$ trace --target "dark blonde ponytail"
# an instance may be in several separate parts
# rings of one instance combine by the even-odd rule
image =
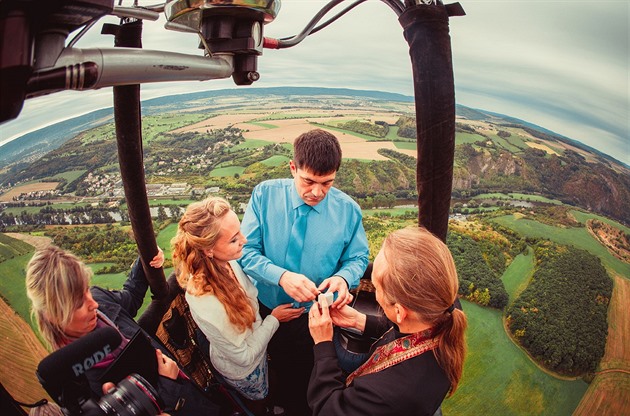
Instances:
[[[440,347],[435,351],[438,362],[446,373],[451,385],[450,394],[454,394],[462,375],[464,359],[466,351],[465,332],[467,325],[467,318],[463,311],[454,307],[458,290],[458,278],[453,258],[447,246],[440,240],[424,228],[416,227],[410,227],[392,232],[384,241],[382,250],[388,265],[387,270],[382,277],[382,283],[384,294],[392,303],[397,302],[416,313],[419,319],[436,329]]]

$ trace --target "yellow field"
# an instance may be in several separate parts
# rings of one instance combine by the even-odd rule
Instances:
[[[2,364],[2,370],[0,374],[0,381],[14,399],[24,403],[33,403],[43,398],[51,399],[38,382],[35,373],[38,363],[49,354],[34,334],[30,326],[1,299],[0,300],[0,343],[0,360]],[[28,378],[18,375],[31,374]]]
[[[263,123],[275,126],[277,128],[268,128],[247,123],[269,115],[269,113],[244,113],[216,116],[188,126],[183,127],[173,131],[175,133],[190,132],[188,131],[204,132],[209,129],[218,129],[232,126],[244,130],[243,136],[247,139],[262,140],[274,143],[292,143],[295,138],[301,134],[314,128],[313,121],[324,124],[333,121],[343,121],[344,117],[336,116],[344,113],[337,110],[333,111],[317,110],[317,118],[310,117],[291,118],[263,121]],[[345,158],[372,160],[389,160],[376,152],[380,149],[389,149],[415,157],[418,153],[414,150],[399,149],[390,141],[367,141],[350,133],[343,133],[338,131],[328,130],[338,138]],[[363,117],[394,123],[399,117],[390,113],[352,110],[352,118]],[[330,118],[320,116],[330,113]],[[305,110],[300,110],[299,114],[304,114]]]
[[[525,144],[530,147],[538,149],[543,150],[547,153],[550,154],[558,155],[558,153],[546,145],[541,143],[529,141],[528,140]]]
[[[57,186],[59,182],[39,182],[20,186],[13,188],[9,191],[4,194],[0,195],[0,202],[8,202],[12,201],[13,197],[19,196],[20,194],[25,193],[40,191],[45,191],[54,190]]]
[[[41,236],[36,236],[28,234],[18,233],[4,233],[9,237],[24,241],[39,250],[49,246],[53,240],[49,237]]]
[[[609,326],[605,354],[600,364],[600,369],[580,403],[573,416],[610,415],[625,415],[630,414],[630,313],[630,280],[617,275],[614,278],[614,286],[608,314]]]

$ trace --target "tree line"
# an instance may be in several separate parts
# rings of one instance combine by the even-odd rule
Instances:
[[[456,266],[459,279],[459,294],[468,300],[484,306],[488,306],[502,310],[508,303],[509,298],[503,282],[500,278],[505,268],[505,258],[500,249],[496,248],[491,244],[486,244],[486,251],[493,251],[492,255],[484,256],[482,245],[469,236],[458,232],[450,231],[447,236],[447,244],[453,256]],[[494,261],[499,258],[498,264]]]
[[[607,274],[599,258],[583,250],[565,246],[559,246],[547,241],[541,241],[534,247],[537,266],[531,282],[509,308],[507,314],[508,327],[519,343],[547,368],[562,374],[576,376],[594,371],[604,354],[608,329],[607,318],[607,310],[612,293],[613,283]]]

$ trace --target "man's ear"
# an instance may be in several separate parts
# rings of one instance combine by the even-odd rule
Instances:
[[[297,168],[293,160],[289,160],[290,168],[292,175],[295,175],[297,172]]]

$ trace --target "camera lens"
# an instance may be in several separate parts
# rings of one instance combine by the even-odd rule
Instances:
[[[119,382],[115,389],[101,398],[98,404],[103,411],[105,415],[114,415],[125,416],[129,415],[138,416],[155,416],[161,413],[158,395],[154,388],[142,377],[137,374],[131,374]]]

